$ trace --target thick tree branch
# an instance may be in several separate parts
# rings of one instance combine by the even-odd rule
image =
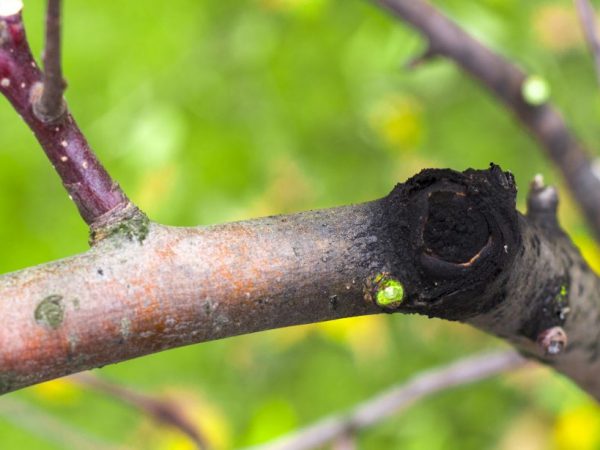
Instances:
[[[522,87],[526,77],[520,69],[501,56],[491,51],[465,32],[458,26],[429,4],[421,0],[371,0],[407,22],[425,36],[428,41],[428,57],[434,54],[446,57],[454,61],[465,71],[487,88],[513,112],[523,126],[537,139],[548,156],[561,172],[574,197],[579,204],[596,236],[600,240],[600,179],[596,176],[588,153],[570,132],[559,112],[549,103],[534,105],[527,103],[522,93]]]
[[[422,398],[454,387],[478,381],[500,373],[516,369],[524,365],[526,360],[514,351],[473,356],[444,366],[419,373],[406,382],[393,387],[354,407],[348,411],[330,416],[296,432],[271,442],[253,447],[247,450],[310,450],[323,447],[330,442],[378,423],[401,411]]]
[[[39,119],[32,106],[42,97],[44,77],[33,59],[26,37],[21,16],[20,1],[10,1],[0,9],[0,91],[9,101],[34,133],[62,181],[84,220],[90,225],[96,238],[109,234],[115,223],[129,219],[143,217],[131,203],[115,181],[113,181],[92,151],[71,114],[67,111],[59,122],[51,124]],[[50,49],[50,56],[54,55],[54,50]]]
[[[596,17],[592,4],[587,0],[574,0],[583,31],[594,60],[597,79],[600,85],[600,38],[598,35]]]
[[[589,393],[600,400],[600,284],[559,226],[547,226],[537,211],[522,217],[515,209],[515,188],[512,176],[495,166],[485,171],[426,170],[397,187],[384,199],[364,204],[203,228],[174,228],[151,224],[146,239],[140,243],[123,233],[104,240],[85,254],[0,277],[0,312],[4,325],[0,331],[0,392],[8,392],[41,381],[178,346],[279,327],[381,312],[417,313],[469,323],[503,338],[530,356],[543,361],[570,377]],[[547,334],[558,326],[568,338],[568,346],[562,345]]]

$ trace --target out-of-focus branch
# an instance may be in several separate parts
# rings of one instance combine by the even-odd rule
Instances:
[[[103,442],[95,436],[92,436],[57,419],[52,415],[45,412],[33,406],[17,400],[14,398],[3,397],[0,401],[0,417],[14,426],[25,430],[29,433],[46,441],[56,443],[62,448],[74,450],[133,450],[126,446]]]
[[[447,389],[481,380],[500,373],[516,369],[523,366],[526,360],[513,350],[498,353],[479,355],[418,374],[408,381],[383,392],[346,412],[328,417],[316,423],[273,442],[251,448],[251,450],[309,450],[321,447],[335,440],[380,422],[406,408],[422,398]]]
[[[333,440],[331,447],[331,450],[357,450],[357,446],[355,434],[352,432],[346,433]]]
[[[208,442],[193,423],[188,419],[180,406],[174,402],[167,399],[162,399],[147,395],[132,389],[106,380],[98,377],[88,372],[71,376],[71,380],[88,388],[105,394],[112,398],[130,405],[136,408],[144,414],[149,416],[159,423],[175,428],[184,434],[200,449],[205,450],[209,448]]]
[[[50,1],[48,20],[48,45],[46,49],[46,75],[40,71],[30,51],[22,19],[22,3],[18,0],[11,0],[0,4],[0,93],[6,97],[34,133],[84,220],[91,226],[93,238],[97,240],[108,234],[124,221],[129,221],[129,229],[135,229],[145,216],[131,203],[118,185],[109,175],[93,152],[70,112],[65,111],[60,120],[53,124],[35,114],[33,105],[62,106],[62,77],[60,73],[59,28],[59,18],[60,8],[55,0]],[[52,97],[60,97],[56,102]],[[44,83],[48,85],[49,90],[44,87]]]
[[[526,76],[518,67],[499,55],[491,51],[428,3],[422,0],[371,0],[414,27],[428,40],[427,58],[437,55],[446,57],[454,61],[464,70],[492,92],[513,112],[520,122],[539,142],[544,151],[561,172],[574,197],[580,206],[597,239],[600,239],[600,180],[593,170],[593,165],[588,153],[570,132],[559,112],[548,102],[538,105],[528,103],[521,92]]]
[[[597,79],[600,85],[600,39],[598,32],[595,12],[589,0],[574,0],[583,31],[594,60]]]
[[[63,78],[61,63],[61,0],[48,0],[46,19],[46,35],[45,47],[43,56],[44,68],[43,81],[39,88],[41,92],[35,99],[33,103],[33,110],[36,115],[42,122],[49,123],[54,123],[59,121],[63,117],[66,110],[66,106],[63,99],[63,95],[66,84]]]

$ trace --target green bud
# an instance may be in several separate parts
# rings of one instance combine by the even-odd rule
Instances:
[[[404,299],[404,286],[397,280],[388,278],[381,280],[377,288],[376,299],[377,304],[382,307],[395,307],[400,305]]]
[[[538,75],[531,75],[525,79],[522,85],[521,90],[523,97],[528,104],[538,106],[547,101],[550,95],[550,87],[547,81],[542,77]]]

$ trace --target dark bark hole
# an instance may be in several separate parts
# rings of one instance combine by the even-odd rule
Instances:
[[[428,216],[424,227],[423,238],[427,253],[445,261],[455,263],[467,263],[479,254],[480,250],[487,244],[490,233],[486,219],[462,192],[443,192],[431,192],[428,201]]]

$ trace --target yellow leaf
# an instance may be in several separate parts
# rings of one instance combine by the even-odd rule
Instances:
[[[535,35],[541,44],[551,50],[558,52],[564,52],[582,44],[583,38],[575,11],[572,5],[552,4],[547,4],[538,8],[534,13],[532,18],[534,31]]]
[[[384,142],[395,152],[410,150],[415,149],[421,143],[424,132],[424,127],[421,104],[414,98],[397,95],[385,98],[377,102],[372,109],[368,118],[371,127],[378,136]]]
[[[372,316],[356,317],[320,323],[316,325],[317,329],[326,337],[337,342],[345,343],[349,346],[356,358],[360,361],[367,361],[379,357],[384,356],[388,349],[390,340],[388,330],[388,325],[384,315],[374,315]]]
[[[557,450],[588,450],[597,449],[600,442],[600,408],[594,404],[588,403],[569,409],[559,415],[554,427],[554,439]]]
[[[580,233],[571,233],[571,237],[576,246],[578,247],[582,255],[588,264],[596,273],[600,273],[600,250],[595,240],[590,237],[586,234]]]
[[[32,386],[29,390],[33,395],[40,399],[49,403],[65,405],[77,403],[81,396],[81,390],[76,384],[69,380],[64,378],[61,378]]]

